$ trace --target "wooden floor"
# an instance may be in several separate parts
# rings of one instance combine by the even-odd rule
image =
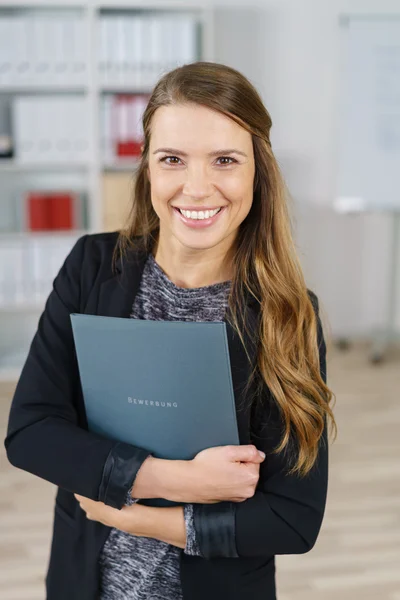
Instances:
[[[381,366],[370,366],[368,362],[368,347],[358,345],[345,352],[340,352],[333,348],[328,351],[328,380],[337,397],[335,412],[339,428],[338,440],[330,449],[330,477],[328,501],[324,522],[317,544],[309,554],[277,557],[278,600],[400,600],[400,350],[393,351]],[[5,600],[44,600],[43,580],[48,558],[53,503],[55,488],[50,484],[12,467],[6,462],[3,443],[0,452],[0,599]],[[5,431],[10,400],[14,385],[2,384],[0,391],[0,426],[3,440]]]

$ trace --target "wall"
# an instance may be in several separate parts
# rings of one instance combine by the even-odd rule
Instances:
[[[386,215],[338,216],[330,209],[335,193],[335,166],[340,47],[338,19],[340,14],[386,14],[400,13],[400,3],[396,0],[265,0],[246,9],[242,8],[243,2],[218,1],[216,29],[216,60],[229,64],[243,71],[259,89],[273,120],[271,135],[272,144],[293,195],[297,243],[309,287],[315,290],[328,317],[333,335],[367,336],[377,327],[384,325],[388,299],[387,291],[389,274],[391,222]],[[400,329],[400,305],[396,323]]]

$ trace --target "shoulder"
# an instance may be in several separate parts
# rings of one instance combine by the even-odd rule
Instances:
[[[112,260],[113,252],[119,236],[119,232],[87,234],[81,236],[76,240],[67,256],[66,256],[62,270],[66,272],[70,278],[76,279],[79,274],[80,278],[87,276],[90,273],[96,272],[103,267],[111,271]]]
[[[100,258],[106,259],[112,256],[113,253],[119,238],[119,231],[115,231],[111,232],[104,232],[91,234],[87,234],[83,237],[85,241],[85,256],[90,259]]]
[[[120,236],[120,231],[84,234],[77,239],[62,265],[54,282],[54,286],[59,297],[68,299],[69,306],[73,308],[73,312],[82,312],[82,306],[86,306],[85,302],[91,295],[96,296],[102,284],[119,275],[122,261],[118,249],[118,243]],[[129,257],[137,257],[137,250],[129,250]],[[140,237],[135,236],[133,242],[140,241]]]
[[[312,290],[308,289],[307,290],[307,291],[313,306],[316,313],[318,313],[319,307],[319,301],[317,296]]]
[[[113,252],[119,236],[119,231],[107,232],[91,234],[85,234],[79,237],[75,242],[68,256],[69,260],[79,260],[85,258],[92,258],[99,254],[106,255]]]
[[[109,232],[103,232],[91,234],[86,234],[79,239],[84,239],[86,247],[85,253],[90,256],[95,257],[100,257],[106,260],[113,255],[113,254],[121,235],[120,230]],[[145,249],[143,243],[145,239],[141,236],[135,236],[129,241],[132,245],[128,252],[133,252],[133,254],[145,252]]]
[[[120,238],[120,230],[109,232],[104,232],[82,235],[76,242],[70,253],[68,259],[70,263],[79,263],[79,266],[85,270],[103,270],[111,272],[114,253],[116,250],[117,267],[118,265],[119,254],[117,250],[117,246]],[[139,236],[135,236],[132,241],[136,243],[137,249],[129,248],[129,254],[133,256],[140,251],[141,245],[140,243],[142,238]]]

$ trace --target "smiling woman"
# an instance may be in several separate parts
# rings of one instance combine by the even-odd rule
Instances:
[[[222,64],[200,62],[179,67],[162,77],[154,89],[143,117],[144,141],[128,223],[122,231],[81,236],[60,269],[38,327],[13,399],[6,446],[11,463],[58,485],[50,564],[46,580],[48,600],[276,600],[274,555],[307,553],[316,543],[325,510],[328,473],[328,422],[335,426],[331,406],[333,395],[326,382],[326,348],[316,295],[307,288],[292,237],[285,186],[270,143],[271,118],[255,88],[240,72]],[[108,439],[88,431],[69,315],[77,312],[128,318],[179,321],[222,321],[226,323],[240,445],[207,448],[188,461],[157,459],[146,449]],[[139,499],[164,498],[180,505],[162,508],[138,504]]]

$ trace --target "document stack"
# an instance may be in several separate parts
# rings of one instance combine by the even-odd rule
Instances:
[[[87,24],[81,14],[70,11],[63,12],[61,16],[56,14],[51,15],[39,10],[31,13],[22,12],[10,15],[6,13],[0,16],[0,86],[41,86],[51,84],[56,86],[60,84],[64,86],[83,85],[87,82]]]
[[[14,98],[12,109],[12,127],[14,135],[15,158],[18,163],[44,163],[85,164],[89,159],[89,139],[87,102],[85,98],[69,96],[34,96],[25,95]]]
[[[191,15],[157,16],[150,14],[145,15],[133,14],[105,14],[100,17],[99,32],[99,64],[101,84],[105,86],[129,85],[135,88],[148,89],[154,85],[161,74],[170,70],[181,64],[189,63],[197,60],[198,50],[197,30],[198,26],[196,17]]]
[[[119,159],[129,158],[136,158],[140,156],[143,139],[142,117],[148,101],[149,95],[133,94],[124,94],[110,95],[108,94],[103,97],[101,107],[101,132],[103,157],[106,164],[110,163],[113,164]]]
[[[0,251],[1,255],[0,268],[0,310],[11,307],[15,308],[28,306],[42,308],[47,297],[51,290],[53,280],[59,270],[61,265],[77,239],[78,235],[61,236],[55,232],[53,235],[25,237],[25,236],[0,236]]]

